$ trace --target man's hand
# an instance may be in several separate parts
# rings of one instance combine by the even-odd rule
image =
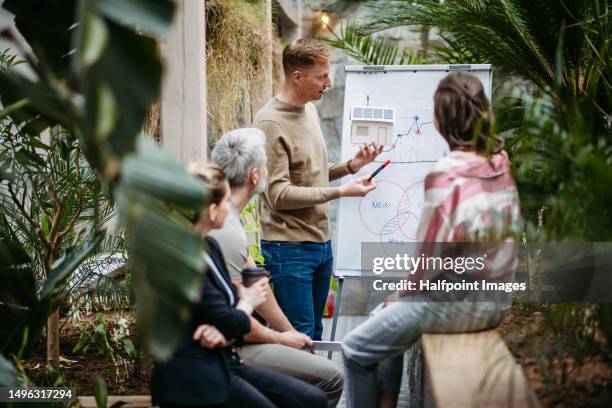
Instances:
[[[202,347],[211,349],[216,348],[220,348],[227,347],[229,344],[226,339],[220,331],[215,327],[211,325],[202,324],[204,325],[199,325],[193,335],[193,339],[198,342],[199,342]]]
[[[383,152],[384,146],[382,145],[376,145],[374,142],[370,143],[362,144],[352,160],[351,165],[356,172],[366,165],[374,161],[377,156]]]
[[[301,349],[305,347],[312,347],[312,341],[309,336],[299,332],[295,331],[287,331],[279,333],[279,342],[280,344],[298,349]]]
[[[369,180],[369,176],[364,176],[352,179],[347,183],[340,187],[340,197],[360,197],[364,196],[376,188],[374,179]]]

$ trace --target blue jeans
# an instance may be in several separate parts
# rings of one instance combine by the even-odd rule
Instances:
[[[261,241],[262,252],[264,257],[274,285],[274,294],[281,308],[295,329],[306,334],[315,340],[321,340],[323,330],[322,317],[328,292],[333,263],[331,240],[324,243],[307,242]]]

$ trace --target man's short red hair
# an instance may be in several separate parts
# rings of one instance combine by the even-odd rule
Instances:
[[[283,69],[287,77],[296,69],[309,67],[313,65],[317,62],[324,62],[330,60],[331,52],[327,47],[318,41],[313,39],[306,39],[300,38],[288,44],[283,50],[282,59]]]

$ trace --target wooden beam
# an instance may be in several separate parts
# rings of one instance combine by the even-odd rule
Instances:
[[[272,0],[264,0],[265,14],[265,29],[262,47],[259,57],[259,62],[262,82],[254,81],[252,89],[252,106],[253,116],[257,112],[272,98],[273,78],[273,48],[272,13]]]
[[[125,403],[120,406],[126,408],[138,408],[151,407],[151,397],[148,395],[137,395],[135,396],[108,396],[107,401],[107,407],[110,407],[117,403]],[[91,396],[84,396],[78,397],[78,401],[79,401],[82,408],[97,408],[95,397]]]
[[[206,79],[205,14],[204,0],[178,0],[173,28],[169,36],[161,40],[161,54],[165,64],[165,74],[162,86],[161,117],[162,129],[162,146],[184,162],[205,161],[207,151],[206,124]]]

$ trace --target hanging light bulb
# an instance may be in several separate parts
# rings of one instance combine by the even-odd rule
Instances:
[[[330,19],[330,17],[328,13],[326,12],[322,12],[320,18],[321,22],[325,25],[329,25]]]

